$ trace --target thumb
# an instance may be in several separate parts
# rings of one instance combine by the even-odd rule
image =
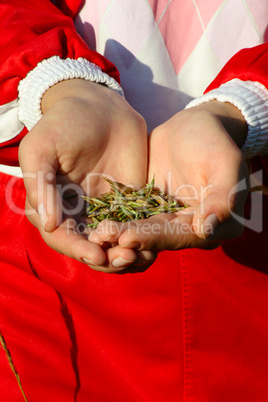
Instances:
[[[31,141],[27,139],[27,141],[22,141],[19,150],[19,159],[21,168],[23,173],[24,183],[28,201],[32,208],[38,213],[40,221],[44,230],[47,232],[51,232],[59,226],[62,218],[62,207],[61,198],[56,185],[56,179],[57,165],[56,158],[53,154],[53,152],[46,152],[45,147],[42,145],[30,149]]]
[[[204,199],[197,209],[193,219],[193,229],[198,237],[205,239],[209,236],[211,240],[216,240],[218,241],[225,240],[237,237],[242,234],[243,228],[241,221],[239,221],[234,217],[238,215],[243,216],[244,204],[244,200],[241,194],[240,195],[236,194],[235,197],[228,197],[228,194],[216,193],[211,193]],[[236,215],[231,213],[236,210]]]
[[[54,178],[56,174],[47,172],[43,171],[37,173],[42,177],[37,177],[37,182],[28,186],[28,198],[31,205],[36,208],[43,228],[46,232],[51,232],[57,228],[60,224],[62,219],[62,204],[59,192],[58,192]],[[27,192],[27,186],[26,189]]]

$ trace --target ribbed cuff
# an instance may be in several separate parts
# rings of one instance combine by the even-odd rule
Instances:
[[[19,120],[30,130],[42,116],[41,105],[41,101],[44,94],[50,87],[61,81],[76,78],[80,78],[98,83],[104,84],[121,95],[124,96],[122,88],[117,81],[104,72],[96,65],[83,58],[73,59],[62,59],[58,56],[54,56],[41,62],[31,71],[27,75],[20,83],[18,87],[19,97]]]
[[[221,102],[228,102],[233,104],[240,110],[248,125],[248,132],[246,140],[241,149],[241,150],[246,158],[251,158],[257,155],[264,155],[268,153],[268,91],[266,87],[258,82],[246,81],[242,81],[238,79],[234,79],[200,97],[195,99],[188,104],[185,108],[190,108],[213,100],[217,100]]]

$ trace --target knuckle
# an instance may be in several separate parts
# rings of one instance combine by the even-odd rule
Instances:
[[[147,126],[145,121],[143,117],[137,113],[136,113],[133,119],[133,123],[134,129],[137,136],[137,132],[140,136],[147,136]]]

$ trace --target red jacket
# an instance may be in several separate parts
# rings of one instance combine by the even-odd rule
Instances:
[[[263,208],[263,229],[260,233],[247,229],[241,238],[227,242],[215,251],[189,250],[160,253],[156,263],[144,273],[119,275],[102,274],[57,253],[46,245],[37,231],[23,215],[25,192],[22,181],[1,174],[0,288],[0,331],[4,337],[28,402],[89,402],[167,402],[190,401],[200,402],[215,401],[268,401],[268,326],[267,313],[268,309],[267,231],[267,209]],[[39,61],[54,55],[73,58],[84,57],[102,67],[104,71],[118,80],[118,72],[107,60],[89,49],[75,31],[72,19],[80,6],[81,0],[56,1],[59,10],[49,0],[5,0],[0,3],[1,33],[0,106],[17,98],[17,84]],[[243,50],[230,61],[211,85],[211,89],[232,78],[259,81],[268,87],[267,69],[268,61],[267,44],[251,49]],[[23,401],[22,395],[8,362],[4,349],[0,348],[0,400],[11,402]],[[14,139],[1,145],[0,162],[17,164],[17,150],[20,139],[27,133],[26,129]],[[261,202],[261,197],[257,197],[255,202]]]

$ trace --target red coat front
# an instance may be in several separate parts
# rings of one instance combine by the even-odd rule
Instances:
[[[239,239],[227,242],[215,251],[183,250],[176,252],[162,252],[152,267],[143,273],[131,274],[106,274],[93,271],[86,266],[61,255],[50,249],[24,215],[25,192],[22,180],[1,174],[0,288],[0,331],[4,338],[28,401],[33,402],[91,401],[98,402],[227,401],[268,401],[268,322],[267,318],[268,304],[267,292],[268,286],[266,249],[267,237],[267,201],[255,194],[251,199],[252,203],[259,203],[259,213],[250,218],[260,219],[264,227],[258,232],[248,228]],[[72,19],[79,7],[80,1],[59,2],[62,12],[49,1],[30,1],[9,0],[1,4],[1,38],[0,105],[16,100],[18,82],[40,61],[53,55],[76,58],[83,57],[93,61],[118,80],[118,73],[113,65],[89,49],[75,31]],[[244,80],[259,81],[267,87],[268,44],[259,47],[242,51],[230,61],[211,85],[211,89],[235,77]],[[7,359],[4,349],[0,349],[0,400],[11,402],[24,401]],[[17,138],[1,145],[0,156],[2,163],[16,164],[18,143],[26,132],[25,128]],[[265,158],[254,160],[254,171],[263,169]]]

